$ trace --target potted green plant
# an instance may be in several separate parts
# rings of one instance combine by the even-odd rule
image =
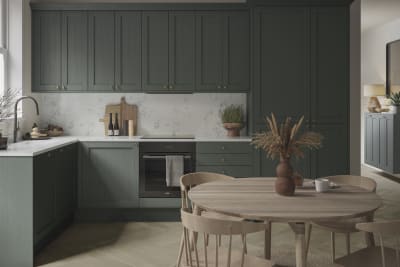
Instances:
[[[267,124],[267,131],[255,134],[251,143],[257,148],[263,149],[267,153],[267,157],[274,159],[279,157],[280,162],[277,166],[276,171],[277,178],[275,184],[275,190],[279,195],[290,196],[294,195],[295,189],[295,182],[293,177],[294,173],[290,161],[292,156],[299,158],[304,158],[304,149],[317,149],[321,147],[323,137],[319,133],[307,131],[300,134],[300,130],[304,119],[304,115],[297,123],[293,123],[291,118],[287,117],[279,126],[273,113],[271,116],[266,118]]]
[[[390,97],[391,102],[392,106],[391,109],[393,113],[397,113],[399,108],[398,108],[400,105],[400,92],[395,92],[397,93],[392,93]]]
[[[13,110],[12,109],[14,102],[14,100],[17,94],[17,91],[12,89],[7,89],[3,96],[4,97],[0,97],[0,122],[2,122],[7,119],[11,118],[13,114]],[[7,137],[3,137],[1,128],[0,131],[0,150],[4,150],[7,149],[8,138]]]
[[[240,136],[240,130],[242,129],[243,125],[243,119],[244,115],[243,108],[241,105],[229,105],[221,110],[220,112],[221,120],[225,129],[227,130],[227,135],[230,137],[235,137]]]

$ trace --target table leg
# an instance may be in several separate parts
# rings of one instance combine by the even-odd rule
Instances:
[[[306,251],[305,230],[305,224],[303,223],[289,223],[292,229],[295,234],[296,244],[296,267],[306,267]]]
[[[265,259],[271,260],[271,227],[272,229],[271,224],[272,226],[271,222],[267,221],[265,221],[266,226],[265,233],[265,240],[264,249]]]
[[[375,242],[373,233],[365,233],[365,240],[368,248],[369,247],[373,247],[375,246]],[[369,222],[373,222],[374,218],[374,214],[373,213],[367,216],[366,217],[366,221]]]

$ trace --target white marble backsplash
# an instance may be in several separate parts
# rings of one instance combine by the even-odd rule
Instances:
[[[121,94],[117,93],[68,93],[64,94],[48,93],[37,93],[31,95],[39,101],[40,112],[39,123],[40,127],[44,127],[49,123],[59,125],[63,127],[67,135],[86,136],[99,136],[104,135],[104,124],[98,120],[104,116],[106,104],[118,104],[122,96],[125,96],[127,103],[138,105],[138,135],[153,134],[193,134],[197,136],[225,136],[226,132],[220,120],[219,112],[222,107],[232,104],[242,104],[245,111],[246,109],[246,94],[223,94],[219,93],[201,94],[154,94],[132,93]]]

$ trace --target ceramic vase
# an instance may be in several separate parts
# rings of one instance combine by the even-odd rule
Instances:
[[[224,127],[227,131],[227,136],[230,137],[236,137],[240,136],[240,131],[242,127],[242,124],[240,123],[224,123],[223,125]]]
[[[288,196],[293,196],[295,191],[295,183],[293,177],[293,169],[290,163],[290,158],[288,158],[281,157],[280,162],[277,166],[276,171],[277,177],[275,183],[275,190],[279,195]]]

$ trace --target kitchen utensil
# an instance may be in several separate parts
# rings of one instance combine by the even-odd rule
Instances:
[[[329,190],[330,186],[330,181],[328,179],[324,179],[320,178],[322,179],[316,179],[315,182],[316,191],[321,193],[323,192],[327,192]]]
[[[125,97],[122,97],[121,100],[120,104],[114,104],[106,105],[104,117],[99,121],[104,123],[105,136],[108,132],[109,117],[109,113],[113,113],[113,119],[115,119],[115,114],[119,113],[118,120],[120,127],[120,135],[128,135],[128,129],[126,129],[126,125],[125,121],[129,120],[133,120],[134,133],[136,133],[137,121],[137,107],[138,106],[134,105],[127,104]]]

